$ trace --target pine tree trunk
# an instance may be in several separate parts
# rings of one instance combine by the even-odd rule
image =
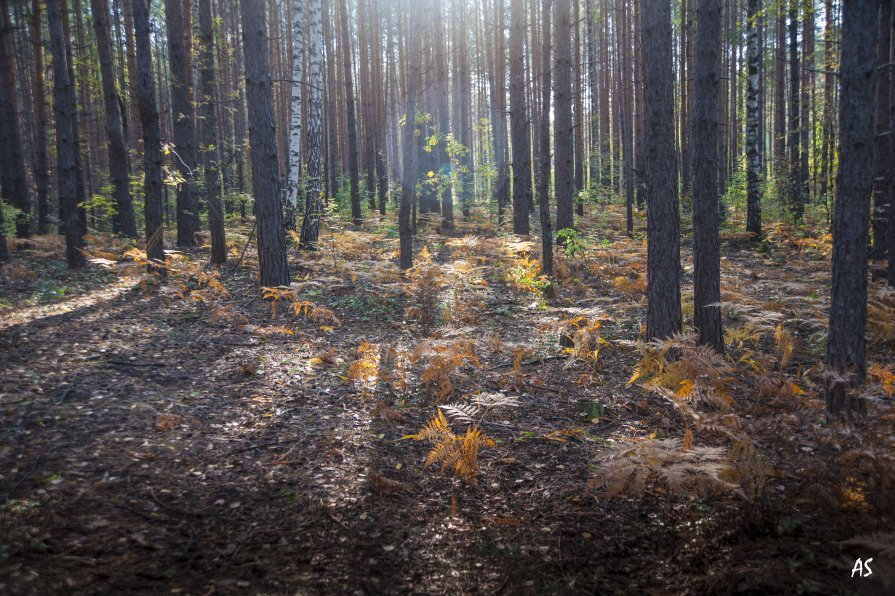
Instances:
[[[890,77],[889,57],[891,44],[889,22],[893,4],[892,0],[879,0],[879,22],[877,42],[878,85],[875,99],[876,121],[874,181],[874,189],[872,197],[871,240],[870,259],[877,260],[886,258],[887,248],[889,201],[889,180],[892,168],[895,167],[887,150],[892,135],[889,117]]]
[[[889,171],[889,210],[888,265],[888,285],[895,288],[895,173]],[[890,34],[889,74],[890,78],[889,97],[889,118],[890,124],[895,123],[895,7],[894,5],[890,15]],[[890,134],[887,149],[889,153],[889,163],[895,162],[895,134]]]
[[[47,233],[49,229],[49,160],[47,144],[47,123],[44,76],[44,62],[41,0],[33,0],[32,7],[32,33],[34,72],[35,136],[36,141],[35,148],[35,178],[37,199],[38,233],[43,234]]]
[[[31,234],[31,195],[28,183],[22,132],[22,124],[17,93],[17,81],[12,34],[13,30],[8,9],[8,0],[0,0],[0,189],[5,200],[18,210],[15,223],[17,238],[28,238]]]
[[[762,57],[759,46],[759,22],[761,18],[761,0],[747,0],[747,80],[746,117],[747,202],[747,231],[753,233],[753,239],[758,239],[761,234],[761,166],[762,138],[759,134],[760,110],[760,70]]]
[[[681,330],[679,213],[676,185],[672,45],[670,0],[643,0],[641,17],[642,21],[645,111],[645,128],[650,132],[646,138],[645,158],[649,166],[646,170],[648,255],[647,260],[648,290],[647,338],[668,338]]]
[[[47,0],[47,14],[50,34],[54,81],[54,113],[56,121],[56,142],[59,204],[64,208],[65,217],[66,258],[69,268],[80,268],[87,264],[81,249],[85,246],[80,220],[81,212],[77,207],[78,196],[76,159],[77,145],[74,134],[76,114],[65,46],[65,34],[63,28],[63,13],[67,8],[64,0]]]
[[[422,77],[421,68],[421,46],[422,12],[419,3],[413,2],[410,7],[411,24],[408,39],[409,66],[406,82],[406,105],[403,132],[403,159],[402,188],[399,215],[400,257],[400,268],[405,270],[413,267],[411,212],[411,207],[415,200],[417,146],[415,140],[415,117],[417,106],[419,85]]]
[[[264,5],[256,0],[240,0],[245,68],[246,88],[251,156],[253,193],[255,197],[255,210],[261,287],[289,286],[290,278],[287,264],[276,147],[276,135],[272,85],[267,57],[268,43]]]
[[[720,298],[720,254],[719,233],[720,221],[718,176],[721,164],[719,153],[719,123],[718,104],[720,88],[720,63],[722,6],[720,0],[697,0],[696,15],[697,24],[693,92],[693,221],[694,289],[694,324],[698,331],[700,343],[712,346],[721,354],[724,348],[721,323]]]
[[[574,228],[573,213],[574,168],[573,157],[572,106],[570,28],[570,10],[569,1],[559,0],[555,4],[554,44],[555,50],[554,91],[555,177],[555,191],[557,203],[556,214],[556,230]]]
[[[788,138],[789,160],[788,166],[789,176],[788,184],[790,206],[797,221],[802,219],[804,204],[802,193],[801,166],[800,101],[801,97],[800,90],[801,75],[800,56],[798,43],[799,31],[799,0],[789,0],[789,59],[790,75],[789,117]]]
[[[162,182],[162,164],[159,115],[157,106],[152,66],[152,55],[148,0],[134,0],[132,4],[135,36],[135,96],[138,106],[143,137],[144,161],[144,204],[146,247],[147,257],[159,263],[164,262]]]
[[[175,149],[174,162],[183,180],[177,185],[177,245],[184,247],[195,247],[195,233],[198,229],[198,204],[194,187],[196,160],[195,128],[193,115],[192,78],[191,67],[185,45],[184,13],[182,0],[166,0],[166,14],[168,47],[171,75],[171,103]]]
[[[345,2],[338,2],[338,13],[342,50],[347,137],[348,164],[350,183],[350,195],[352,218],[354,224],[359,226],[362,222],[362,214],[359,191],[358,145],[354,90],[352,71],[351,46],[348,28],[348,8]]]
[[[111,46],[111,33],[109,21],[109,9],[107,0],[91,0],[91,6],[103,87],[106,127],[108,139],[108,151],[109,169],[117,211],[113,219],[113,231],[134,238],[138,237],[130,191],[130,173],[129,156],[123,130],[119,99],[116,84]]]
[[[523,62],[523,41],[526,25],[524,0],[511,0],[511,21],[509,48],[510,64],[510,99],[513,176],[513,232],[523,235],[529,235],[529,205],[532,201],[529,117],[526,108],[526,74]]]
[[[551,24],[552,0],[543,0],[541,70],[542,74],[541,89],[542,94],[540,123],[541,129],[539,137],[539,158],[538,195],[541,230],[542,256],[542,267],[543,275],[553,276],[553,239],[550,214],[549,195],[551,172],[550,137],[550,105],[552,92],[551,85]]]
[[[291,107],[290,114],[286,199],[286,213],[285,222],[288,229],[293,230],[296,226],[296,218],[301,192],[300,182],[302,166],[301,160],[302,154],[303,131],[302,114],[303,100],[305,39],[304,35],[305,27],[305,0],[292,0],[292,36],[293,40],[291,94],[290,103]]]
[[[584,216],[584,204],[582,196],[578,193],[584,189],[584,166],[585,160],[583,110],[583,98],[584,90],[582,83],[581,49],[580,30],[580,1],[572,0],[572,59],[574,110],[573,118],[574,140],[574,154],[575,158],[574,171],[574,193],[576,197],[576,213],[580,216]],[[536,23],[532,23],[533,29]]]
[[[323,117],[322,94],[324,84],[322,66],[323,49],[322,16],[321,0],[309,0],[309,17],[310,31],[308,48],[309,60],[309,88],[307,166],[309,188],[305,201],[300,240],[302,246],[308,248],[315,247],[318,241],[323,192],[324,188],[322,166],[323,140]]]
[[[833,372],[846,376],[847,380],[832,379],[828,381],[826,398],[828,416],[849,419],[865,411],[864,403],[852,391],[863,382],[866,371],[865,354],[865,335],[867,312],[867,258],[875,128],[875,111],[869,108],[874,100],[876,83],[876,41],[879,1],[869,0],[864,2],[844,2],[842,10],[841,96],[839,115],[840,131],[838,184],[833,220],[832,289],[826,362]]]
[[[774,170],[777,197],[781,200],[787,196],[788,167],[786,153],[786,81],[785,77],[786,57],[786,29],[785,2],[781,0],[776,3],[776,42],[774,68],[775,89],[774,102]]]
[[[217,88],[215,64],[215,46],[214,23],[211,4],[212,0],[199,0],[200,46],[200,89],[202,125],[201,144],[201,152],[208,209],[209,230],[211,235],[211,264],[226,264],[227,256],[223,206],[221,197],[220,156],[216,106],[217,106]]]

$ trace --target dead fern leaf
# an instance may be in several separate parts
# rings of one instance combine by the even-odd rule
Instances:
[[[368,473],[368,479],[371,485],[381,494],[398,494],[406,492],[409,490],[409,486],[405,483],[382,476],[372,471]]]

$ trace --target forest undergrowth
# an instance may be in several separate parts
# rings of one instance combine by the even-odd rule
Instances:
[[[737,231],[722,232],[722,294],[726,353],[719,356],[686,333],[663,342],[644,343],[646,246],[640,219],[634,240],[624,235],[624,213],[613,206],[588,219],[556,259],[555,280],[540,277],[538,243],[494,232],[482,216],[463,221],[448,235],[423,221],[416,240],[417,266],[405,275],[396,265],[398,237],[385,222],[323,230],[318,251],[291,250],[292,286],[258,289],[249,225],[228,233],[230,264],[217,270],[206,265],[208,247],[168,254],[166,280],[147,272],[141,252],[117,239],[91,237],[88,270],[64,270],[62,238],[51,236],[9,241],[13,261],[2,269],[0,288],[0,590],[9,593],[418,593],[777,592],[883,593],[895,584],[895,433],[895,292],[874,281],[869,289],[867,418],[853,428],[826,422],[823,397],[831,241],[824,233],[775,223],[760,243]],[[684,250],[684,320],[692,319],[692,259]],[[874,558],[873,576],[859,581],[850,572],[856,558]]]

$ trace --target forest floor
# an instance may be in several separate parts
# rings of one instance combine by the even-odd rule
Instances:
[[[623,212],[603,207],[582,226],[580,252],[557,257],[557,280],[545,300],[537,270],[538,244],[495,233],[484,219],[462,223],[450,235],[422,226],[416,244],[418,267],[406,277],[396,268],[396,231],[385,223],[323,231],[321,251],[291,250],[293,288],[260,294],[252,248],[236,267],[250,227],[230,235],[231,263],[216,272],[207,265],[208,247],[174,253],[166,285],[142,272],[122,241],[93,237],[91,267],[67,272],[58,236],[9,242],[13,259],[0,276],[0,593],[486,593],[883,593],[895,583],[895,460],[894,405],[895,296],[876,282],[870,288],[868,418],[852,428],[825,422],[823,396],[830,239],[777,224],[759,244],[736,232],[724,232],[722,273],[727,352],[724,359],[695,347],[692,336],[644,346],[646,248],[641,218],[633,241],[623,234]],[[431,444],[409,439],[429,423],[447,466],[425,464]],[[684,322],[692,318],[692,261],[685,233]],[[874,558],[871,577],[859,578],[851,571],[857,558]],[[483,435],[469,440],[466,416],[472,416]],[[439,405],[457,439],[438,422]]]

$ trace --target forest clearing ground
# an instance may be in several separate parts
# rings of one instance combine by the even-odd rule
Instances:
[[[319,252],[293,252],[293,296],[264,301],[255,285],[253,256],[222,269],[222,291],[185,264],[165,288],[126,274],[119,244],[110,243],[87,272],[71,273],[57,266],[61,242],[46,236],[17,247],[0,285],[0,398],[4,419],[0,448],[0,591],[12,593],[343,593],[752,592],[882,590],[885,570],[865,584],[850,583],[851,562],[870,547],[837,544],[854,536],[892,529],[893,411],[884,377],[867,385],[870,420],[854,431],[823,423],[822,360],[829,278],[829,241],[776,225],[758,246],[735,232],[724,235],[722,273],[730,367],[727,406],[655,393],[630,380],[641,356],[636,344],[645,314],[645,243],[624,237],[622,212],[610,207],[589,220],[581,233],[590,248],[583,256],[559,257],[556,296],[544,303],[537,274],[538,244],[490,233],[484,222],[461,223],[451,236],[421,228],[416,249],[418,268],[405,280],[395,265],[396,240],[386,224],[324,232]],[[757,490],[751,499],[732,493],[678,495],[653,476],[644,488],[606,496],[594,483],[595,458],[622,442],[686,437],[696,445],[729,446],[747,438],[758,454],[733,480]],[[478,482],[472,485],[424,466],[425,446],[400,439],[425,425],[441,404],[462,404],[481,392],[515,397],[518,407],[497,410],[481,426],[498,444],[480,452]],[[878,286],[871,287],[871,362],[892,363],[895,301]],[[584,323],[601,339],[573,358],[558,342]],[[247,236],[233,235],[234,261]],[[206,260],[205,249],[186,255],[194,263]],[[692,315],[688,274],[682,293]],[[707,425],[686,417],[697,408]]]

